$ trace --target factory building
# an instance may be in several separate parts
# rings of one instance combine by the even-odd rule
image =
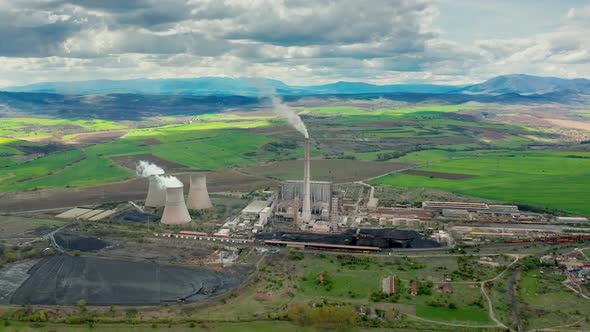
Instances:
[[[422,202],[422,208],[437,211],[441,211],[445,209],[454,210],[459,210],[474,211],[489,210],[488,204],[484,203],[477,203],[455,202],[449,202],[427,201]]]
[[[303,216],[304,200],[304,181],[299,181],[289,180],[281,183],[279,189],[275,211],[275,215],[287,219],[299,220],[297,222],[306,222]],[[316,220],[330,220],[332,205],[332,183],[324,181],[310,181],[310,195],[309,193],[310,205],[311,219]],[[294,215],[296,211],[301,213],[301,217]]]
[[[555,217],[554,222],[556,223],[571,224],[584,223],[588,223],[588,218],[582,217]]]
[[[310,203],[319,202],[330,202],[332,197],[332,183],[325,181],[310,181]],[[293,200],[297,198],[301,201],[303,200],[304,181],[298,181],[288,180],[280,183],[280,191],[279,196],[280,200]]]

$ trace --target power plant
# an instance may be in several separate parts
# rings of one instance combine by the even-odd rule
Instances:
[[[191,220],[191,218],[185,203],[184,195],[182,186],[178,187],[170,187],[166,189],[166,201],[164,209],[162,216],[161,221],[164,224],[172,225],[189,223]]]
[[[189,193],[187,199],[187,207],[192,210],[197,210],[208,209],[213,207],[208,192],[206,182],[206,175],[195,174],[190,176],[190,186]]]
[[[149,184],[147,196],[144,205],[147,207],[164,207],[166,203],[166,188],[162,186],[158,180],[158,175],[149,175]]]

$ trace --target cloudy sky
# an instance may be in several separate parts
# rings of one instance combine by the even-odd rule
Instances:
[[[500,74],[517,73],[565,77],[590,77],[590,2],[574,0],[496,0],[492,1],[464,0],[150,0],[0,0],[0,87],[45,81],[216,76],[275,78],[290,84],[307,85],[346,80],[383,84],[425,82],[447,84],[474,83]]]

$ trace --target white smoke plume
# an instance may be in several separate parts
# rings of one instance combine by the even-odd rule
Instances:
[[[290,107],[282,102],[277,96],[271,94],[270,99],[272,103],[274,112],[280,116],[288,121],[293,127],[307,138],[309,137],[307,129],[304,123],[295,110]]]
[[[283,103],[281,99],[277,96],[276,89],[264,79],[251,78],[249,84],[257,89],[260,98],[269,98],[272,104],[273,110],[276,114],[285,119],[298,131],[307,138],[310,136],[304,123],[294,109]]]
[[[173,176],[165,176],[159,175],[155,177],[160,188],[170,188],[183,187],[183,183],[177,178]]]
[[[136,168],[136,174],[141,177],[148,177],[152,175],[161,175],[165,173],[165,171],[160,167],[150,162],[141,160],[138,164]]]

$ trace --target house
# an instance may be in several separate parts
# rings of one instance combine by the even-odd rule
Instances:
[[[383,293],[384,293],[392,295],[392,294],[396,294],[397,290],[395,276],[393,275],[382,279],[382,289]]]
[[[418,282],[417,280],[413,280],[411,284],[411,295],[413,296],[417,296],[418,294]]]
[[[575,260],[583,255],[579,252],[572,252],[574,253],[570,253],[558,255],[555,257],[557,260],[558,261],[562,261]]]
[[[443,293],[447,294],[451,294],[453,293],[453,289],[451,284],[447,282],[439,286],[439,288]]]

